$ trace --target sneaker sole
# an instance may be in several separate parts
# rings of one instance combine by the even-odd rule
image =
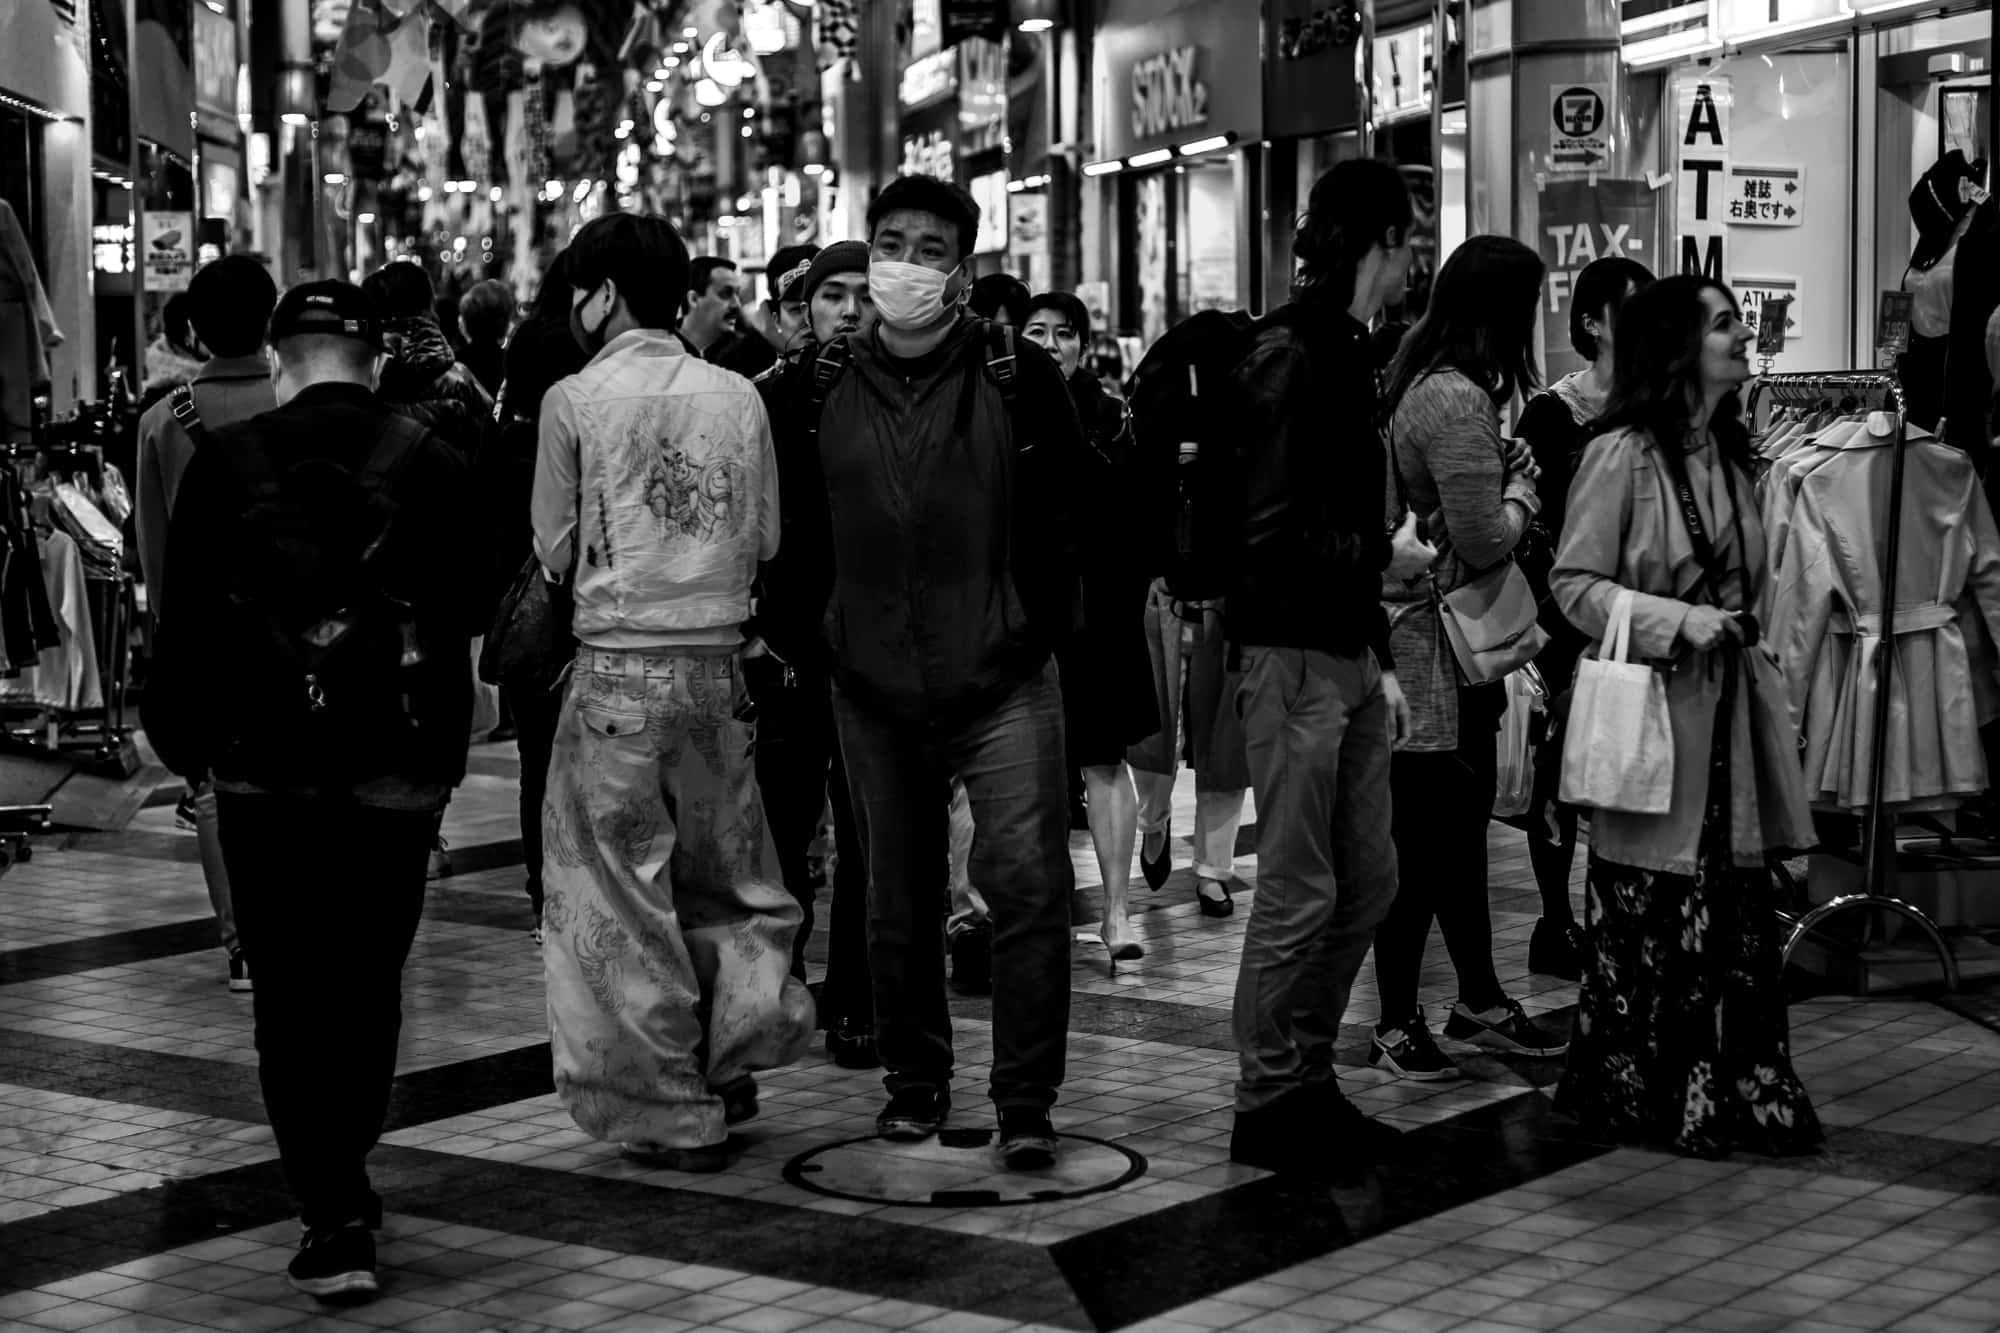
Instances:
[[[1050,1169],[1055,1165],[1058,1151],[1057,1142],[1052,1138],[1032,1137],[1016,1140],[1002,1145],[998,1153],[1003,1166],[1008,1170],[1024,1172]]]
[[[1493,1029],[1482,1028],[1470,1034],[1454,1033],[1448,1024],[1443,1034],[1447,1039],[1502,1052],[1538,1058],[1553,1058],[1565,1055],[1569,1047],[1568,1041],[1549,1047],[1529,1047]]]
[[[319,1278],[302,1279],[294,1276],[289,1277],[290,1285],[300,1292],[322,1300],[378,1294],[380,1289],[376,1274],[365,1270],[355,1270]]]
[[[233,978],[228,981],[228,988],[231,993],[240,994],[248,994],[253,993],[254,985],[253,981],[248,979],[239,980]]]
[[[1453,1081],[1463,1077],[1463,1072],[1454,1065],[1438,1070],[1410,1070],[1403,1067],[1380,1047],[1371,1049],[1370,1063],[1383,1068],[1400,1077],[1421,1082],[1436,1082]]]
[[[940,1129],[943,1122],[926,1122],[907,1120],[877,1121],[878,1137],[894,1142],[920,1142],[934,1136]]]

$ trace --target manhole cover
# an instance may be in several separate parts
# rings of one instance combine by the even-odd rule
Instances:
[[[788,1182],[823,1195],[855,1201],[956,1208],[1051,1202],[1115,1189],[1145,1174],[1146,1162],[1138,1153],[1106,1141],[1064,1134],[1056,1165],[1042,1172],[1009,1172],[998,1164],[992,1130],[946,1130],[935,1138],[912,1144],[873,1138],[856,1139],[819,1148],[793,1159],[784,1169]]]

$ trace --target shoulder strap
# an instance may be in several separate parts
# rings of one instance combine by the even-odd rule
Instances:
[[[1015,399],[1017,376],[1017,359],[1015,345],[1015,332],[1013,328],[995,323],[987,323],[988,348],[987,371],[1000,391],[1004,402],[1011,409]]]
[[[1687,530],[1705,581],[1716,606],[1722,606],[1722,582],[1727,571],[1720,567],[1717,554],[1709,537],[1691,486],[1684,458],[1662,449],[1662,459],[1674,484]],[[1717,447],[1716,465],[1722,469],[1733,511],[1738,504],[1733,467]],[[1735,519],[1740,525],[1740,514]]]
[[[367,565],[384,544],[400,504],[391,484],[430,433],[424,426],[400,413],[392,413],[381,436],[357,478],[373,525],[368,540],[362,548],[362,564]]]
[[[822,345],[813,361],[809,393],[808,429],[811,438],[816,442],[823,410],[832,389],[846,368],[851,358],[851,348],[845,338],[838,338]]]
[[[171,412],[197,451],[209,442],[210,434],[196,407],[192,384],[183,384],[174,389],[169,398]]]

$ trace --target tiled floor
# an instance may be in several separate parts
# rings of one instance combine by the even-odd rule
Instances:
[[[1472,1077],[1451,1085],[1402,1084],[1365,1067],[1365,1026],[1377,1013],[1371,972],[1355,993],[1340,1074],[1358,1103],[1407,1130],[1407,1152],[1355,1188],[1308,1187],[1228,1163],[1231,992],[1256,863],[1245,856],[1235,918],[1201,918],[1185,869],[1160,893],[1133,896],[1147,958],[1111,973],[1096,942],[1075,945],[1070,1073],[1057,1121],[1066,1132],[1112,1143],[1142,1168],[1121,1184],[1040,1202],[868,1201],[802,1186],[809,1155],[868,1136],[879,1100],[878,1076],[837,1070],[820,1053],[763,1081],[763,1110],[738,1165],[721,1177],[682,1176],[633,1166],[576,1130],[551,1094],[539,962],[526,934],[509,755],[484,750],[447,824],[461,874],[434,888],[411,964],[399,1086],[373,1170],[388,1203],[381,1301],[331,1313],[288,1290],[282,1271],[297,1238],[255,1082],[246,1000],[226,992],[192,842],[157,808],[126,833],[46,842],[0,886],[0,1329],[736,1330],[740,1333],[900,1329],[1406,1330],[2000,1330],[2000,1033],[1926,1000],[1813,1000],[1792,1011],[1797,1062],[1832,1137],[1824,1155],[1800,1161],[1700,1162],[1576,1141],[1548,1113],[1558,1065],[1452,1050]],[[1525,970],[1536,904],[1519,835],[1496,827],[1491,843],[1500,976],[1532,1011],[1566,1022],[1574,989]],[[955,999],[965,1128],[987,1123],[976,1097],[992,1052],[982,1004]],[[1435,945],[1426,995],[1449,999],[1450,968]],[[1079,838],[1080,903],[1092,904],[1095,860]]]

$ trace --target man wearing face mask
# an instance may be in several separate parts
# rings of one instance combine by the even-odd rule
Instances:
[[[747,626],[746,673],[759,706],[758,777],[786,884],[805,913],[793,953],[793,975],[805,978],[805,947],[813,928],[816,893],[807,864],[823,810],[831,803],[839,857],[834,870],[826,969],[818,1007],[829,1056],[846,1068],[878,1068],[866,934],[866,868],[834,725],[830,695],[833,660],[821,630],[827,595],[819,562],[826,551],[826,508],[794,497],[813,497],[823,489],[809,412],[812,367],[818,348],[873,330],[875,314],[866,294],[868,248],[861,242],[839,242],[816,255],[793,294],[811,314],[805,342],[755,382],[770,415],[779,471],[783,529],[779,554],[763,564],[758,578],[756,616]]]
[[[162,760],[174,771],[214,774],[219,832],[243,948],[259,962],[253,1012],[261,1087],[287,1179],[303,1213],[304,1240],[288,1271],[294,1287],[323,1299],[351,1299],[376,1292],[373,1229],[383,1214],[364,1167],[387,1108],[400,1028],[400,974],[421,917],[427,863],[440,810],[465,771],[471,699],[467,660],[476,625],[466,592],[486,576],[478,512],[464,503],[468,471],[454,449],[380,400],[381,333],[375,306],[352,284],[323,280],[286,292],[270,318],[276,409],[214,430],[186,467],[171,519],[167,553],[176,595],[161,625],[143,719]]]
[[[779,482],[765,409],[749,381],[688,354],[671,325],[690,264],[680,238],[664,219],[615,212],[589,223],[568,248],[572,332],[592,360],[544,397],[532,508],[535,550],[546,570],[573,583],[578,655],[557,728],[544,811],[544,952],[556,1091],[580,1128],[649,1167],[710,1172],[727,1166],[729,1129],[758,1113],[754,1072],[790,1063],[811,1039],[813,1005],[804,985],[790,974],[800,907],[781,882],[754,765],[758,716],[743,674],[743,631],[758,563],[778,552]]]
[[[1071,509],[1083,441],[1062,375],[1043,350],[959,309],[980,210],[963,188],[929,177],[901,176],[870,204],[868,290],[881,321],[873,331],[822,351],[811,367],[822,493],[809,500],[831,514],[822,558],[813,564],[830,584],[835,714],[869,870],[869,947],[878,1035],[889,1097],[877,1127],[889,1139],[918,1140],[935,1132],[949,1115],[953,1052],[945,989],[940,877],[949,856],[944,792],[952,774],[964,781],[976,827],[969,868],[991,911],[994,1045],[991,1096],[999,1112],[1001,1160],[1018,1170],[1050,1166],[1058,1148],[1049,1113],[1064,1075],[1069,989],[1069,828],[1061,698],[1052,654],[1075,630],[1079,603]]]

